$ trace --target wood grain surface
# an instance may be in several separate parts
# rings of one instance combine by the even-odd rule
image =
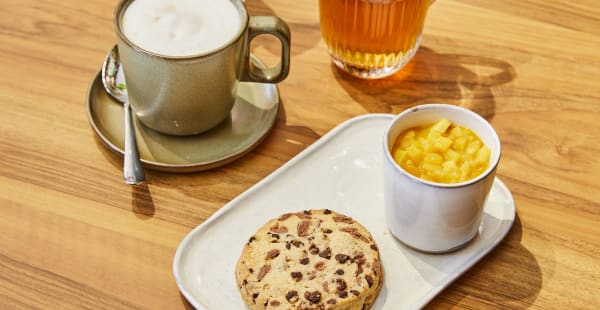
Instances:
[[[188,307],[177,288],[171,271],[173,256],[182,238],[226,203],[262,179],[346,119],[368,113],[397,113],[417,104],[440,101],[470,108],[487,118],[498,131],[504,147],[498,175],[510,188],[516,201],[517,219],[506,239],[484,259],[435,298],[427,308],[599,309],[600,301],[600,2],[596,0],[561,1],[557,0],[439,0],[429,9],[421,48],[406,68],[392,77],[375,81],[360,80],[342,73],[331,64],[319,31],[318,1],[246,0],[252,15],[278,15],[288,23],[292,32],[292,64],[289,77],[279,85],[282,105],[275,128],[261,145],[248,155],[224,167],[201,173],[175,174],[147,171],[147,183],[132,188],[121,182],[121,159],[103,147],[88,124],[85,111],[86,90],[115,39],[112,21],[117,0],[1,0],[0,19],[0,309],[183,309]],[[269,63],[277,59],[279,44],[265,38],[254,43],[254,51]]]

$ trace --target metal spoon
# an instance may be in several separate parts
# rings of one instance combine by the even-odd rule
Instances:
[[[116,44],[107,55],[102,67],[102,83],[107,93],[112,97],[124,105],[124,131],[125,135],[124,152],[124,164],[123,171],[124,183],[132,185],[139,184],[144,181],[144,172],[141,164],[136,142],[130,106],[129,104],[127,91],[124,80],[119,55],[118,47]]]

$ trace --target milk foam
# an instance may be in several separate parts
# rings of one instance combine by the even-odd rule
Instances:
[[[132,42],[142,48],[154,53],[170,56],[187,56],[204,53],[225,45],[237,34],[241,26],[240,14],[232,2],[228,0],[135,0],[129,6],[123,15],[122,26],[123,33]]]

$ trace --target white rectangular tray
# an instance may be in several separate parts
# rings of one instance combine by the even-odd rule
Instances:
[[[496,179],[484,210],[483,222],[478,237],[466,247],[461,250],[448,254],[429,255],[409,249],[394,238],[386,228],[383,215],[382,170],[383,133],[393,116],[386,114],[371,114],[351,119],[340,125],[267,177],[233,200],[188,234],[178,247],[174,260],[173,271],[179,289],[189,302],[198,309],[246,309],[238,291],[234,274],[236,263],[244,245],[252,234],[267,221],[284,213],[307,209],[317,209],[328,208],[352,217],[363,224],[373,235],[380,249],[385,277],[384,286],[372,309],[411,309],[423,307],[437,294],[483,257],[503,239],[512,225],[515,215],[515,208],[511,193],[501,181]]]

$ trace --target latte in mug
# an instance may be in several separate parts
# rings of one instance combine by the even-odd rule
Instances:
[[[131,3],[123,15],[123,31],[126,37],[135,44],[153,53],[171,56],[189,56],[197,54],[202,54],[226,45],[239,32],[241,25],[241,19],[237,9],[230,1],[200,0],[138,0]]]
[[[140,122],[159,132],[172,135],[192,135],[210,130],[228,118],[236,100],[238,83],[243,81],[265,83],[277,83],[286,78],[289,70],[290,33],[287,24],[275,16],[249,16],[242,0],[121,0],[115,11],[115,27],[120,58],[125,76],[131,108]],[[281,43],[281,63],[272,68],[263,68],[250,61],[250,41],[261,33],[276,36]]]

